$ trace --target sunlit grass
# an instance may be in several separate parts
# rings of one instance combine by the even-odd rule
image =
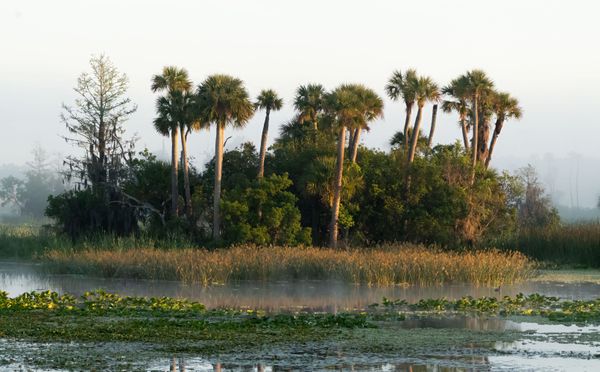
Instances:
[[[172,250],[145,248],[114,250],[89,249],[77,252],[49,251],[44,257],[53,272],[89,274],[105,277],[116,277],[175,280],[206,285],[242,280],[332,279],[371,285],[396,285],[407,284],[434,285],[450,283],[470,283],[478,285],[495,285],[515,283],[527,279],[533,275],[535,265],[523,255],[515,252],[503,253],[494,250],[473,252],[450,252],[408,244],[399,244],[367,249],[338,250],[310,247],[267,247],[241,246],[210,251],[192,248]]]
[[[38,227],[28,226],[0,226],[0,257],[38,258],[46,262],[50,270],[59,273],[74,273],[108,277],[174,280],[205,285],[220,284],[242,280],[337,279],[348,282],[372,285],[402,285],[406,284],[433,285],[452,283],[470,283],[478,285],[495,285],[515,283],[530,278],[534,271],[534,264],[522,254],[513,252],[501,252],[494,250],[455,252],[411,244],[393,244],[370,248],[339,250],[311,247],[259,247],[247,245],[214,250],[198,248],[185,238],[177,237],[157,239],[146,235],[126,237],[122,238],[109,235],[92,236],[76,242]]]

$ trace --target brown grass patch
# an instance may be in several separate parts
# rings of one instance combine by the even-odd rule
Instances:
[[[115,250],[90,249],[76,252],[62,251],[51,251],[44,256],[52,271],[62,273],[76,273],[112,277],[175,280],[206,285],[242,280],[336,279],[356,283],[381,286],[407,284],[436,285],[451,283],[470,283],[478,285],[491,285],[510,284],[530,278],[534,272],[534,264],[521,253],[492,250],[471,252],[460,252],[446,251],[409,244],[397,244],[374,248],[339,250],[310,247],[269,247],[241,246],[210,251],[196,248],[164,250],[151,248]]]

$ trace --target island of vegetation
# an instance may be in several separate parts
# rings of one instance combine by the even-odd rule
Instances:
[[[146,149],[136,149],[136,138],[126,137],[126,122],[138,107],[127,97],[128,80],[105,55],[90,59],[90,70],[79,77],[75,89],[78,97],[73,105],[64,104],[61,118],[67,130],[64,138],[78,150],[64,160],[61,175],[68,187],[60,189],[45,165],[44,152],[37,151],[26,179],[4,178],[0,188],[0,200],[19,208],[23,215],[46,215],[52,222],[42,227],[2,227],[2,257],[40,258],[60,272],[70,271],[100,275],[175,279],[206,284],[239,279],[289,277],[335,277],[370,284],[443,283],[461,280],[481,284],[510,283],[530,277],[537,261],[598,266],[600,258],[592,245],[598,235],[598,226],[563,226],[531,167],[524,168],[516,174],[500,173],[490,166],[503,127],[523,115],[517,99],[497,89],[493,80],[480,70],[470,70],[443,86],[413,69],[394,71],[384,88],[387,95],[405,108],[405,120],[397,125],[389,152],[361,146],[360,137],[373,125],[383,125],[384,100],[373,90],[361,84],[343,84],[331,91],[316,83],[302,84],[288,104],[274,90],[265,89],[253,100],[240,79],[227,75],[211,75],[195,86],[184,68],[169,66],[149,80],[149,89],[158,94],[153,125],[157,132],[171,139],[171,161],[163,161]],[[265,115],[260,146],[249,143],[224,151],[226,127],[242,128],[255,115]],[[188,149],[188,136],[204,135],[210,127],[216,131],[214,156],[200,171],[189,161],[196,149]],[[434,139],[438,109],[456,114],[461,141],[448,145],[436,145]],[[294,105],[295,115],[283,124],[271,147],[267,147],[271,114],[286,104]],[[581,246],[565,262],[564,247],[575,235]],[[432,105],[432,120],[423,117],[426,105]]]

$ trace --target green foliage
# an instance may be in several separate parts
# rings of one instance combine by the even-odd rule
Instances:
[[[362,148],[359,157],[364,180],[364,187],[357,192],[353,202],[359,206],[359,211],[355,217],[357,221],[355,238],[367,244],[384,241],[401,241],[406,240],[440,244],[447,246],[461,246],[465,244],[480,241],[488,235],[509,228],[515,221],[511,219],[512,209],[507,204],[500,180],[493,171],[479,169],[478,178],[472,187],[469,182],[470,166],[469,159],[458,144],[437,147],[424,152],[422,156],[416,158],[410,170],[411,180],[411,190],[407,196],[405,183],[406,161],[404,152],[400,149],[387,153]]]
[[[181,218],[169,216],[169,210],[171,194],[171,186],[170,182],[171,166],[168,162],[160,160],[146,149],[131,161],[129,176],[122,184],[123,193],[127,195],[129,204],[135,206],[141,222],[145,225],[145,229],[159,235],[166,235],[174,233],[185,235],[195,236],[198,231],[194,227],[196,220],[191,221]],[[193,194],[197,189],[201,189],[203,185],[200,176],[194,167],[190,165],[189,170],[190,190]],[[184,185],[180,181],[179,188],[179,195],[184,195]],[[183,169],[179,168],[179,179],[183,179]],[[178,203],[183,204],[181,196]]]
[[[310,229],[302,228],[300,222],[301,216],[295,205],[297,199],[291,192],[286,191],[292,183],[285,173],[283,176],[273,175],[254,181],[248,186],[237,187],[226,194],[222,202],[223,218],[224,222],[223,231],[223,238],[230,243],[239,243],[246,242],[264,245],[274,244],[279,245],[310,244]]]
[[[247,142],[234,149],[224,152],[223,157],[223,163],[222,186],[225,191],[234,189],[239,186],[248,187],[256,177],[259,159],[255,146],[251,142]],[[205,170],[202,174],[201,182],[206,196],[212,198],[212,189],[214,182],[215,159],[214,157],[206,163]]]
[[[132,207],[119,193],[112,194],[110,198],[112,202],[107,204],[103,189],[90,189],[79,190],[71,190],[58,195],[49,197],[46,215],[55,220],[59,230],[65,233],[73,239],[89,234],[110,233],[121,235],[131,234],[139,230],[137,209]]]
[[[171,167],[169,163],[158,159],[146,149],[139,153],[139,157],[133,159],[128,177],[123,186],[123,190],[129,195],[133,196],[139,200],[149,204],[158,210],[164,215],[168,208],[168,203],[170,200],[170,177]],[[148,218],[152,218],[151,214]]]

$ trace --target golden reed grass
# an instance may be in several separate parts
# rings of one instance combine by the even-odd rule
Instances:
[[[534,272],[534,263],[518,252],[501,252],[494,250],[467,252],[444,251],[411,244],[397,244],[373,248],[338,250],[310,247],[269,247],[241,246],[210,251],[196,248],[165,250],[146,248],[118,250],[96,250],[90,249],[78,252],[50,251],[44,257],[52,271],[62,273],[75,273],[113,277],[174,280],[207,285],[242,280],[336,279],[354,283],[382,286],[404,284],[435,285],[451,283],[470,283],[478,285],[495,285],[515,283],[531,277]]]

